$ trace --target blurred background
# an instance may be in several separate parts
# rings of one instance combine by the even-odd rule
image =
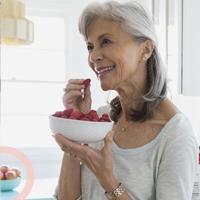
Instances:
[[[21,12],[22,17],[14,16],[12,17],[26,19],[26,26],[19,25],[20,30],[23,28],[30,34],[25,36],[25,43],[18,40],[16,35],[13,41],[6,41],[6,37],[2,34],[0,50],[1,80],[1,121],[0,146],[11,146],[19,149],[29,157],[35,170],[35,175],[36,179],[47,179],[51,178],[57,180],[59,172],[62,153],[51,136],[48,120],[48,116],[52,114],[56,111],[65,109],[62,103],[63,90],[69,78],[91,78],[92,98],[92,106],[94,110],[100,106],[104,105],[115,96],[115,92],[105,92],[101,91],[98,80],[90,69],[87,63],[87,51],[86,46],[82,37],[78,31],[78,18],[82,10],[91,0],[25,0],[23,1],[18,1],[22,3]],[[198,140],[200,137],[200,120],[199,116],[200,110],[200,61],[198,57],[200,42],[200,28],[198,20],[200,17],[200,1],[196,0],[138,0],[148,11],[154,21],[159,43],[159,49],[167,69],[169,80],[169,97],[188,117],[192,124]],[[0,163],[9,163],[12,165],[17,165],[23,169],[23,166],[15,158],[0,155]],[[3,1],[8,3],[13,3],[13,0],[1,0],[1,14],[3,13],[2,6]],[[0,15],[2,20],[6,16]]]

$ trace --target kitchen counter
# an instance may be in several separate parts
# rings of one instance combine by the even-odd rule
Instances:
[[[50,178],[52,179],[38,179],[34,180],[34,184],[32,189],[30,193],[26,198],[26,200],[51,200],[55,199],[53,197],[54,190],[58,179],[54,178]],[[13,198],[17,197],[17,196],[23,188],[25,183],[25,182],[23,179],[22,181],[19,187],[18,187],[12,191],[4,192],[0,192],[0,199],[3,200],[13,200]]]

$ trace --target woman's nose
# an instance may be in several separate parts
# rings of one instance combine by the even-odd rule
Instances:
[[[103,58],[102,52],[96,49],[97,50],[93,49],[91,53],[90,51],[89,57],[89,61],[93,63],[95,63],[102,60]]]

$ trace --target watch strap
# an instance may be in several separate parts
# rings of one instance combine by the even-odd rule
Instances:
[[[110,200],[117,200],[122,194],[123,196],[123,194],[126,190],[122,183],[119,183],[118,187],[113,189],[113,190],[109,192],[105,192],[106,197]]]

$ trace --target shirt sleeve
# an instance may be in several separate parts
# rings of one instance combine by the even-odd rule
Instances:
[[[165,144],[165,149],[162,155],[160,164],[158,170],[156,182],[156,199],[161,200],[192,200],[192,194],[194,179],[197,170],[198,164],[198,145],[196,139],[190,135],[186,136],[186,135],[182,137],[180,133],[179,137],[174,140],[174,138],[170,138],[170,141],[168,141],[168,144]]]
[[[99,117],[100,116],[105,113],[109,113],[110,111],[110,105],[103,105],[105,106],[101,106],[97,109],[97,113]]]

